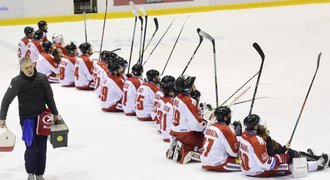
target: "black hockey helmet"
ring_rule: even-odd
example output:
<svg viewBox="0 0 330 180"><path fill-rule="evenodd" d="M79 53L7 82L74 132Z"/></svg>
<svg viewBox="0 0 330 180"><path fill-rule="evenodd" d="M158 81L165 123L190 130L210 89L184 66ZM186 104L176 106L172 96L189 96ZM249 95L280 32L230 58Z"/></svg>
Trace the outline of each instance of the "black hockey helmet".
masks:
<svg viewBox="0 0 330 180"><path fill-rule="evenodd" d="M132 74L135 76L141 76L143 72L143 70L144 70L142 65L138 63L136 64L132 67Z"/></svg>
<svg viewBox="0 0 330 180"><path fill-rule="evenodd" d="M255 126L259 124L260 118L259 116L255 114L250 114L252 115L248 115L244 120L244 125L246 126L246 130L256 130Z"/></svg>
<svg viewBox="0 0 330 180"><path fill-rule="evenodd" d="M108 69L111 74L112 74L116 71L120 69L121 65L120 67L120 62L116 59L115 58L112 62L108 63Z"/></svg>
<svg viewBox="0 0 330 180"><path fill-rule="evenodd" d="M221 107L217 107L214 112L214 116L215 116L217 121L220 122L225 122L228 126L231 122L231 109L229 107L225 106L219 106Z"/></svg>
<svg viewBox="0 0 330 180"><path fill-rule="evenodd" d="M168 94L174 91L175 82L175 78L172 76L168 75L166 76L165 76L161 79L160 86L161 89L165 96L166 95L170 95Z"/></svg>
<svg viewBox="0 0 330 180"><path fill-rule="evenodd" d="M29 26L27 26L24 28L24 32L26 36L30 36L34 31L34 28Z"/></svg>
<svg viewBox="0 0 330 180"><path fill-rule="evenodd" d="M154 82L154 78L158 77L160 75L159 71L152 69L150 70L148 70L146 74L148 82L149 81Z"/></svg>
<svg viewBox="0 0 330 180"><path fill-rule="evenodd" d="M175 83L176 90L180 93L181 92L187 92L191 90L193 85L196 78L197 77L187 75L183 75L178 77Z"/></svg>
<svg viewBox="0 0 330 180"><path fill-rule="evenodd" d="M91 54L91 52L89 52L91 49L91 44L87 42L85 42L81 44L80 43L79 48L82 54L86 54L87 53Z"/></svg>
<svg viewBox="0 0 330 180"><path fill-rule="evenodd" d="M48 25L46 21L42 20L38 22L38 28L44 32L47 33L48 31L47 25L48 27Z"/></svg>
<svg viewBox="0 0 330 180"><path fill-rule="evenodd" d="M34 39L39 40L43 38L43 32L40 30L36 30L34 34Z"/></svg>
<svg viewBox="0 0 330 180"><path fill-rule="evenodd" d="M52 50L52 44L53 46L52 42L48 41L44 42L43 41L42 46L43 50L47 53L50 53Z"/></svg>
<svg viewBox="0 0 330 180"><path fill-rule="evenodd" d="M126 68L128 63L125 59L119 56L118 55L117 60L118 60L121 67Z"/></svg>
<svg viewBox="0 0 330 180"><path fill-rule="evenodd" d="M66 52L66 54L70 54L71 51L75 51L77 48L77 47L72 41L71 43L65 46Z"/></svg>

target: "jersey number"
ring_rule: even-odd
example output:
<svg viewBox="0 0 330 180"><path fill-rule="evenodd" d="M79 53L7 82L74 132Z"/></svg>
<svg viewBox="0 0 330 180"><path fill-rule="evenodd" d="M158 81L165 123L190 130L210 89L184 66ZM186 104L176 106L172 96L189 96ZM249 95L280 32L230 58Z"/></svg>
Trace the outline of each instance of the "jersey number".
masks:
<svg viewBox="0 0 330 180"><path fill-rule="evenodd" d="M242 169L244 169L246 171L250 170L249 165L249 159L246 153L244 153L241 151L240 150L241 164Z"/></svg>
<svg viewBox="0 0 330 180"><path fill-rule="evenodd" d="M174 126L178 126L180 123L180 113L176 108L174 111L174 117L173 124Z"/></svg>
<svg viewBox="0 0 330 180"><path fill-rule="evenodd" d="M205 148L203 152L203 156L207 157L209 152L210 152L211 149L214 143L214 139L208 138L204 138L203 143L203 148ZM206 145L207 142L207 147Z"/></svg>
<svg viewBox="0 0 330 180"><path fill-rule="evenodd" d="M140 95L139 94L136 100L136 108L139 110L143 110L144 109L143 102L144 96Z"/></svg>
<svg viewBox="0 0 330 180"><path fill-rule="evenodd" d="M61 66L59 70L60 72L60 80L64 80L65 76L65 68Z"/></svg>
<svg viewBox="0 0 330 180"><path fill-rule="evenodd" d="M106 101L107 99L108 87L104 86L102 87L101 96L101 101Z"/></svg>
<svg viewBox="0 0 330 180"><path fill-rule="evenodd" d="M77 65L74 70L74 75L78 81L79 78L79 73L78 75L79 67Z"/></svg>
<svg viewBox="0 0 330 180"><path fill-rule="evenodd" d="M123 94L123 99L122 103L125 107L126 106L127 100L127 91L125 90Z"/></svg>

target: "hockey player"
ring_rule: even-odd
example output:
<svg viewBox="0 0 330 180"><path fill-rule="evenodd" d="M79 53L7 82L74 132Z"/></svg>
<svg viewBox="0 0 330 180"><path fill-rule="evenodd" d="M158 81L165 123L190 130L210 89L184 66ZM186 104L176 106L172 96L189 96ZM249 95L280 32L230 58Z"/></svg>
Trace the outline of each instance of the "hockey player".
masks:
<svg viewBox="0 0 330 180"><path fill-rule="evenodd" d="M240 162L238 155L239 144L236 137L235 131L229 126L231 122L231 109L226 106L221 106L216 108L214 112L214 116L216 117L216 122L206 128L204 135L203 148L203 152L201 156L202 168L208 170L219 172L241 171Z"/></svg>
<svg viewBox="0 0 330 180"><path fill-rule="evenodd" d="M147 78L147 82L145 82L138 88L137 95L136 100L135 98L136 103L135 110L138 120L146 121L150 121L152 120L151 115L153 108L153 103L155 95L155 94L159 89L158 85L160 81L159 73L157 70L151 69L152 70L148 70L146 74Z"/></svg>
<svg viewBox="0 0 330 180"><path fill-rule="evenodd" d="M246 128L242 135L239 139L240 144L239 148L241 160L241 165L243 174L248 176L261 177L268 177L275 176L286 175L290 173L288 166L288 154L285 153L281 154L275 154L274 157L269 156L267 152L266 142L261 137L256 135L260 120L260 116L253 114L247 116L244 120L244 124ZM308 171L323 170L328 160L328 156L325 154L317 161L308 161Z"/></svg>
<svg viewBox="0 0 330 180"><path fill-rule="evenodd" d="M165 97L164 96L163 90L161 89L156 92L155 97L153 103L153 110L151 114L151 117L152 119L155 123L155 125L158 131L161 133L160 123L161 125L160 119L161 117L157 116L159 115L157 114L162 112L161 108L162 109L163 104L160 104L161 98ZM164 76L161 81L160 84L168 83L170 82L174 84L175 84L175 78L172 76L167 75L169 76Z"/></svg>
<svg viewBox="0 0 330 180"><path fill-rule="evenodd" d="M47 36L47 34L46 34L48 31L48 25L46 21L42 20L40 21L39 21L37 25L38 25L39 30L40 30L43 32L43 36L41 40L43 42L44 42L48 41Z"/></svg>
<svg viewBox="0 0 330 180"><path fill-rule="evenodd" d="M48 77L48 81L51 83L59 83L59 74L60 74L58 66L60 62L60 58L56 57L55 57L52 55L54 48L53 44L49 41L47 41L42 44L42 47L44 51L44 52L39 55L36 63L36 67L37 71L44 74Z"/></svg>
<svg viewBox="0 0 330 180"><path fill-rule="evenodd" d="M157 109L157 119L159 119L160 123L160 131L162 135L164 143L165 142L170 142L170 134L169 136L170 130L170 126L173 120L173 108L174 94L175 78L171 76L164 76L161 81L160 86L160 88L164 96L160 98Z"/></svg>
<svg viewBox="0 0 330 180"><path fill-rule="evenodd" d="M73 87L75 86L74 81L74 71L77 53L77 46L72 42L65 47L67 55L64 55L63 59L62 57L59 65L60 77L60 84L64 87Z"/></svg>
<svg viewBox="0 0 330 180"><path fill-rule="evenodd" d="M111 72L108 71L108 64L112 62L117 56L115 53L108 51L105 50L101 52L100 57L100 61L94 61L93 64L93 73L95 88L94 86L94 91L97 95L99 98L101 95L101 87L103 80L109 76L107 75Z"/></svg>
<svg viewBox="0 0 330 180"><path fill-rule="evenodd" d="M204 136L202 131L206 128L206 124L200 116L200 112L197 106L197 101L191 98L190 94L192 90L194 85L195 77L185 75L177 78L175 85L176 89L179 94L175 97L173 107L173 121L170 128L171 128L170 135L174 138L171 142L170 148L167 152L167 157L170 158L173 156L173 160L182 164L185 164L191 160L200 160L200 149L202 146Z"/></svg>
<svg viewBox="0 0 330 180"><path fill-rule="evenodd" d="M125 73L126 69L128 65L128 63L124 58L120 57L118 57L119 62L121 67L122 67L121 70L122 68L122 72L119 73L121 73L121 77L125 82L128 78L127 74L126 76Z"/></svg>
<svg viewBox="0 0 330 180"><path fill-rule="evenodd" d="M40 30L36 30L34 34L34 39L29 43L28 44L28 48L24 56L26 57L30 57L30 58L34 63L37 59L39 54L43 52L44 52L42 47L41 44L42 43L41 40L43 37L43 32Z"/></svg>
<svg viewBox="0 0 330 180"><path fill-rule="evenodd" d="M66 50L64 42L64 38L63 38L62 34L53 34L52 39L53 43L55 47L55 48L60 49L63 55L66 55Z"/></svg>
<svg viewBox="0 0 330 180"><path fill-rule="evenodd" d="M101 106L103 111L112 112L123 112L121 103L123 92L123 88L124 82L121 78L122 67L120 65L120 60L117 58L110 63L108 65L109 72L111 73L108 78L104 79L102 83L101 98Z"/></svg>
<svg viewBox="0 0 330 180"><path fill-rule="evenodd" d="M28 48L28 44L33 40L34 34L34 29L32 27L28 26L27 25L24 29L25 37L21 39L19 43L18 44L18 58L20 59L24 58L25 55Z"/></svg>
<svg viewBox="0 0 330 180"><path fill-rule="evenodd" d="M137 96L137 90L143 82L142 77L143 70L143 66L140 64L135 64L132 68L132 72L133 76L127 79L124 84L123 90L123 94L122 105L124 112L127 116L135 116L135 108L136 102L135 100Z"/></svg>
<svg viewBox="0 0 330 180"><path fill-rule="evenodd" d="M79 45L79 48L82 54L79 58L76 59L75 67L74 71L74 75L75 87L80 90L94 90L94 85L92 72L93 64L90 58L90 57L93 53L93 51L90 43L86 42Z"/></svg>

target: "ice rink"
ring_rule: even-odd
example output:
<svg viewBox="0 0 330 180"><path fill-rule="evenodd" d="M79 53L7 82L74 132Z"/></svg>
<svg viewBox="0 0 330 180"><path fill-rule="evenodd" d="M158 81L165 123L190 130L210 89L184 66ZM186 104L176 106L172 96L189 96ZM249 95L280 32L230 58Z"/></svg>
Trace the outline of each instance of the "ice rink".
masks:
<svg viewBox="0 0 330 180"><path fill-rule="evenodd" d="M214 37L216 41L216 50L219 102L220 104L254 74L259 70L260 57L252 46L255 41L260 45L266 55L265 66L260 81L257 97L267 97L255 101L253 112L265 120L273 138L284 144L289 140L291 134L316 67L317 55L322 52L320 67L292 143L292 149L303 150L312 147L319 153L325 152L330 153L330 117L328 113L330 106L330 3L325 4L218 11L191 14L182 33L164 74L178 77L186 65L199 41L196 29L200 28ZM166 158L165 153L170 144L163 142L152 122L142 122L133 117L128 117L121 113L107 113L101 111L100 101L94 92L80 91L73 88L64 88L57 84L52 84L58 109L69 128L69 147L54 149L48 144L47 166L44 177L48 180L110 180L125 179L153 180L186 179L192 180L211 179L247 179L240 173L220 173L208 172L201 169L201 163L178 164ZM17 98L11 104L7 118L7 125L17 136L16 146L13 152L0 154L0 180L19 180L28 178L24 166L24 154L25 146L21 138L21 129L19 124ZM0 94L2 98L12 78L20 72L16 54L18 41L24 36L23 30L26 25L18 26L0 27L0 50L1 54L0 77ZM173 25L145 66L145 72L152 68L162 71L178 34L185 19L189 14L158 16L159 30L145 54L145 59L175 17ZM215 105L215 96L212 45L208 40L204 40L199 50L185 73L196 76L196 86L202 93L202 101ZM133 28L134 18L126 19L107 19L103 49L123 48L117 53L128 60ZM49 24L49 38L55 33L60 33L64 36L66 44L72 41L78 44L84 42L84 22ZM103 20L87 20L88 41L94 46L94 50L99 50ZM249 112L250 102L232 106L233 119L242 121ZM323 171L310 173L305 179L328 179L330 168ZM237 101L252 99L255 80L246 85L252 88ZM137 59L140 32L136 30L133 64ZM149 16L147 43L154 30L154 24ZM292 179L291 175L278 179ZM92 58L99 58L97 53Z"/></svg>

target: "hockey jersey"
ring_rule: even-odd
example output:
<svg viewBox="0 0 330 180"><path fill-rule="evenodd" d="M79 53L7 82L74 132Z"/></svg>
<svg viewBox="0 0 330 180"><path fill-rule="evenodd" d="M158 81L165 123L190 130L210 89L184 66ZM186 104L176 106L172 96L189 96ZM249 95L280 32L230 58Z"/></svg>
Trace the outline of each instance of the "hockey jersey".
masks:
<svg viewBox="0 0 330 180"><path fill-rule="evenodd" d="M151 114L153 109L153 105L155 94L159 89L155 84L148 82L144 82L139 88L137 91L137 95L136 100L135 98L136 104L135 109L137 118L140 120L152 120L151 118Z"/></svg>
<svg viewBox="0 0 330 180"><path fill-rule="evenodd" d="M72 56L64 56L61 60L59 65L60 77L60 84L65 87L73 87L74 85L74 71L76 59L76 57Z"/></svg>
<svg viewBox="0 0 330 180"><path fill-rule="evenodd" d="M164 95L163 92L159 90L159 91L156 92L155 97L153 103L153 110L151 114L151 118L155 121L155 125L158 131L161 132L160 129L160 120L158 116L157 115L158 109L161 109L162 104L158 104L160 103L160 99L165 96Z"/></svg>
<svg viewBox="0 0 330 180"><path fill-rule="evenodd" d="M42 49L41 42L38 40L32 40L32 41L28 43L27 51L25 53L24 57L28 57L34 62L38 59L38 55L44 52L43 47Z"/></svg>
<svg viewBox="0 0 330 180"><path fill-rule="evenodd" d="M103 111L115 112L120 111L122 110L121 103L122 96L123 92L123 87L124 83L122 79L120 77L113 75L109 75L109 77L104 80L103 81L102 89L101 94L101 106Z"/></svg>
<svg viewBox="0 0 330 180"><path fill-rule="evenodd" d="M125 114L128 115L135 115L135 108L136 102L135 100L137 96L137 90L141 85L143 82L141 78L134 76L136 77L132 77L126 80L123 87L123 93L122 106Z"/></svg>
<svg viewBox="0 0 330 180"><path fill-rule="evenodd" d="M59 83L59 79L57 75L59 75L60 71L59 73L58 63L57 65L54 61L54 57L50 54L46 53L40 53L42 54L38 55L38 58L36 62L36 67L37 71L44 74L48 77L48 81L51 82L55 83Z"/></svg>
<svg viewBox="0 0 330 180"><path fill-rule="evenodd" d="M188 133L192 131L201 132L203 131L205 127L205 122L204 124L203 120L200 115L200 111L198 109L197 105L197 101L190 97L190 95L184 93L180 93L175 97L173 105L173 121L171 125L171 131L173 131L176 135L181 134L183 135Z"/></svg>
<svg viewBox="0 0 330 180"><path fill-rule="evenodd" d="M63 55L67 55L65 47L60 44L54 43L54 46L59 49L60 49Z"/></svg>
<svg viewBox="0 0 330 180"><path fill-rule="evenodd" d="M94 61L93 64L93 75L94 85L95 83L94 91L97 95L99 97L101 96L102 82L106 79L108 75L108 71L107 66L104 62L100 61Z"/></svg>
<svg viewBox="0 0 330 180"><path fill-rule="evenodd" d="M260 137L254 134L247 131L244 131L241 137L238 137L239 143L239 149L241 160L241 166L243 174L253 176L255 176L264 172L264 171L273 170L275 166L276 161L274 157L270 157L267 152L266 142Z"/></svg>
<svg viewBox="0 0 330 180"><path fill-rule="evenodd" d="M203 151L201 158L202 165L205 166L217 166L226 163L228 157L238 157L238 151L239 147L238 146L239 144L233 129L225 124L219 123L214 123L214 124L206 128L204 132Z"/></svg>
<svg viewBox="0 0 330 180"><path fill-rule="evenodd" d="M83 55L76 59L76 60L74 72L74 76L75 86L77 89L86 90L92 90L94 89L94 85L92 71L93 65L91 61L88 56Z"/></svg>
<svg viewBox="0 0 330 180"><path fill-rule="evenodd" d="M29 37L25 37L23 38L22 38L18 44L18 53L17 51L18 55L17 53L19 59L21 59L25 57L26 52L28 48L28 44L33 40L28 38Z"/></svg>
<svg viewBox="0 0 330 180"><path fill-rule="evenodd" d="M157 108L157 118L159 119L160 123L160 129L163 139L164 142L170 142L170 126L173 120L173 104L174 98L167 96L160 98L159 103L159 108Z"/></svg>

